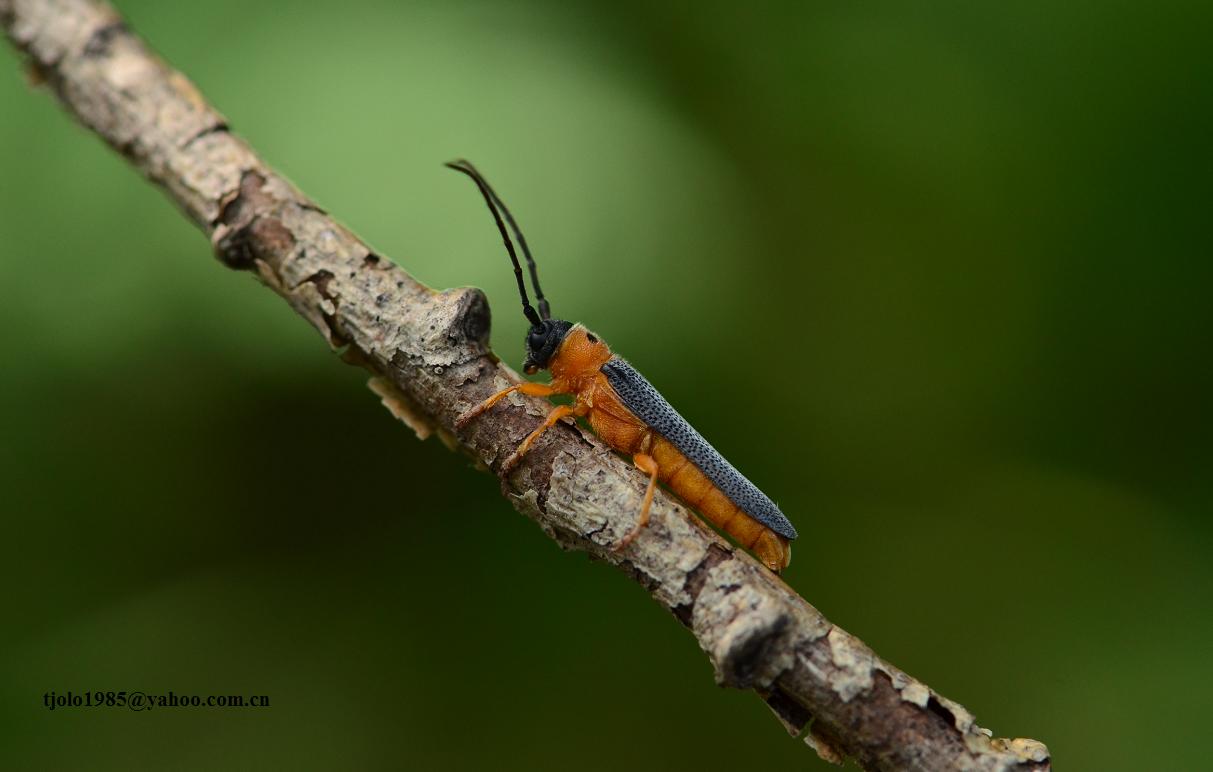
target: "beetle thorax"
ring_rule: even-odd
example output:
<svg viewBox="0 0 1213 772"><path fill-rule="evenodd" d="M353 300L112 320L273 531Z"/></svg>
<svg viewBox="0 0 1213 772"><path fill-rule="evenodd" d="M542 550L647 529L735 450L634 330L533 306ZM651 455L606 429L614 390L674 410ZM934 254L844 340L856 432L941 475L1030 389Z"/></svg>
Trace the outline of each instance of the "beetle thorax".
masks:
<svg viewBox="0 0 1213 772"><path fill-rule="evenodd" d="M549 365L553 378L571 383L595 376L603 365L613 357L609 348L603 341L579 323L569 331L556 354L552 358Z"/></svg>

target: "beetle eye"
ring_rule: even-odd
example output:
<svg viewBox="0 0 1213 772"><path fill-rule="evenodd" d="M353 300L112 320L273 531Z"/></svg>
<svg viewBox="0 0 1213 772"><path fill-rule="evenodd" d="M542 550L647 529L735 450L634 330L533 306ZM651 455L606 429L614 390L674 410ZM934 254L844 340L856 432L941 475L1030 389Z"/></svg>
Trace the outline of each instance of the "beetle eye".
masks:
<svg viewBox="0 0 1213 772"><path fill-rule="evenodd" d="M541 330L539 331L531 332L528 336L527 345L530 350L538 352L544 347L548 336L545 330Z"/></svg>

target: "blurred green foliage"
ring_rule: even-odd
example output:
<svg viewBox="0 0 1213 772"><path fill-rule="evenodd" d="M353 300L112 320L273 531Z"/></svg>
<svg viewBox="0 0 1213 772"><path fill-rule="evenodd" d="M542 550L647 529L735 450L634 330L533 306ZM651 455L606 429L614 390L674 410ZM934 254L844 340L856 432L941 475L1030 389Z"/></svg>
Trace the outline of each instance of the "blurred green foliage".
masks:
<svg viewBox="0 0 1213 772"><path fill-rule="evenodd" d="M1067 769L1192 769L1204 765L1213 639L1211 580L1213 274L1208 235L1211 124L1207 3L1019 3L690 5L449 2L166 3L121 1L134 28L193 79L262 154L377 248L431 286L481 285L494 302L497 351L518 364L524 326L498 239L475 191L440 163L464 155L484 168L525 226L556 313L584 321L633 361L704 434L780 503L802 533L787 579L832 618L904 668L971 708L996 734L1042 738ZM157 768L580 769L826 769L748 694L718 690L692 638L616 572L559 550L498 496L496 483L435 443L418 443L283 303L246 276L221 269L200 237L155 190L20 78L18 57L6 50L0 86L0 256L6 284L0 319L10 345L0 404L4 637L0 641L0 767L120 769L151 762ZM270 694L274 707L261 711L45 711L40 698L54 688Z"/></svg>

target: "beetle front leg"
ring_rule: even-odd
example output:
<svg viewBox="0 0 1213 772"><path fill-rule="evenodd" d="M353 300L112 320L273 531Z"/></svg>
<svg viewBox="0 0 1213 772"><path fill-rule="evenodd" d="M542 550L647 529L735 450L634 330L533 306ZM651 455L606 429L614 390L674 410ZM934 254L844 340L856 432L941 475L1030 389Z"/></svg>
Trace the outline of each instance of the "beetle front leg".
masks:
<svg viewBox="0 0 1213 772"><path fill-rule="evenodd" d="M493 395L478 405L458 417L455 422L455 428L462 429L472 420L495 405L499 401L511 393L516 392L531 396L548 397L562 392L550 385L526 381L513 385Z"/></svg>

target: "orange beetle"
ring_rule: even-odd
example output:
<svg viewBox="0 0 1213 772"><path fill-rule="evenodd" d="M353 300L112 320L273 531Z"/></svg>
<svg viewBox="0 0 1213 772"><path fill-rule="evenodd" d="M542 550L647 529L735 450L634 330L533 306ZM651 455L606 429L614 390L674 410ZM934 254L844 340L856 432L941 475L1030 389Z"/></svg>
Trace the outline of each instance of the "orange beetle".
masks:
<svg viewBox="0 0 1213 772"><path fill-rule="evenodd" d="M772 571L779 572L790 563L790 544L797 532L773 501L725 460L628 362L614 355L603 341L582 325L551 318L550 307L539 286L535 264L526 242L511 213L482 176L467 160L446 164L475 181L496 221L514 268L524 313L531 325L526 340L525 373L532 374L547 368L553 375L549 384L525 382L503 389L458 418L459 429L514 391L533 396L574 395L574 404L556 406L540 426L529 435L503 464L503 474L515 465L544 431L566 416L584 417L601 439L618 452L630 455L636 467L650 478L636 526L612 548L620 551L633 541L647 523L655 487L658 480L706 519L753 553ZM522 270L503 218L503 214L523 250L539 308L538 312L529 302Z"/></svg>

